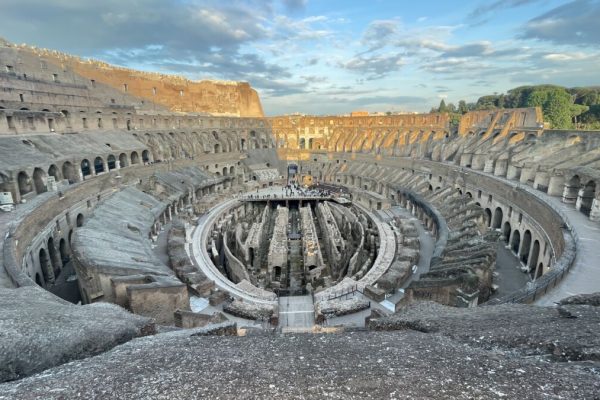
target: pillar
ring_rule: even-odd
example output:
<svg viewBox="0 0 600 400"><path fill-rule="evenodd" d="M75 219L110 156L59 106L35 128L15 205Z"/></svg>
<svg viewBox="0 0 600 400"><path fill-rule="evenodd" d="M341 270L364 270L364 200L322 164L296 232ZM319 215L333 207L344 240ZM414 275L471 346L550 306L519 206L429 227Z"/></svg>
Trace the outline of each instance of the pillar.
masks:
<svg viewBox="0 0 600 400"><path fill-rule="evenodd" d="M533 188L539 190L543 192L547 192L549 184L549 175L547 172L543 171L538 171L535 175L533 186Z"/></svg>
<svg viewBox="0 0 600 400"><path fill-rule="evenodd" d="M494 171L494 159L487 159L485 160L485 164L483 170L483 171L487 173L493 173Z"/></svg>
<svg viewBox="0 0 600 400"><path fill-rule="evenodd" d="M597 199L597 198L593 200L590 212L589 219L593 221L600 221L600 199Z"/></svg>
<svg viewBox="0 0 600 400"><path fill-rule="evenodd" d="M563 192L564 186L564 176L560 175L555 175L551 177L550 177L548 185L548 192L547 190L548 195L553 196L561 196Z"/></svg>
<svg viewBox="0 0 600 400"><path fill-rule="evenodd" d="M521 168L513 165L509 165L507 169L507 173L506 175L507 179L514 180L519 179L521 174Z"/></svg>
<svg viewBox="0 0 600 400"><path fill-rule="evenodd" d="M500 159L496 161L494 171L494 175L497 176L506 176L507 172L508 164L508 159Z"/></svg>
<svg viewBox="0 0 600 400"><path fill-rule="evenodd" d="M580 185L570 185L569 182L565 182L562 197L562 202L567 203L576 203L576 202L578 198L578 194L580 187Z"/></svg>

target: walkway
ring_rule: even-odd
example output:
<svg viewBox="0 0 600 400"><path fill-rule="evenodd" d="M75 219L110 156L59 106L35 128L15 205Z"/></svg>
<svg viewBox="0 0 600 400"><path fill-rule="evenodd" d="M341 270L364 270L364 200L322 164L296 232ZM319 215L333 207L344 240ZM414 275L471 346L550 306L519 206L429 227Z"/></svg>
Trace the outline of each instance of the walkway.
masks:
<svg viewBox="0 0 600 400"><path fill-rule="evenodd" d="M0 270L0 288L14 288L14 286L6 271L4 267L3 260L3 246L5 237L8 233L9 225L12 221L14 216L15 211L11 212L4 212L0 211Z"/></svg>
<svg viewBox="0 0 600 400"><path fill-rule="evenodd" d="M311 331L314 325L314 305L312 295L307 295L305 296L297 296L279 297L279 326L283 333L290 332L304 332Z"/></svg>
<svg viewBox="0 0 600 400"><path fill-rule="evenodd" d="M549 203L554 207L560 209L567 218L570 225L577 235L577 251L574 263L570 271L557 286L540 299L535 302L535 304L547 306L551 305L563 298L577 294L599 292L600 288L600 223L589 220L587 216L575 209L573 204L562 203L561 199L550 196L544 193L538 192Z"/></svg>
<svg viewBox="0 0 600 400"><path fill-rule="evenodd" d="M567 223L575 233L577 244L576 258L571 269L559 283L545 295L534 302L538 305L550 306L561 299L576 294L591 293L600 291L600 267L598 261L600 257L600 223L589 220L587 216L575 209L574 204L567 204L562 202L560 197L554 197L526 185L487 173L469 169L470 172L488 176L501 181L513 187L518 187L545 202L565 218Z"/></svg>
<svg viewBox="0 0 600 400"><path fill-rule="evenodd" d="M399 206L395 206L387 210L382 210L378 211L379 215L386 221L390 221L394 217L398 217L407 219L413 222L418 232L420 245L419 252L419 260L417 264L417 271L406 282L403 286L406 287L414 280L419 278L421 274L427 273L430 267L431 257L433 253L435 245L435 239L429 231L425 229L421 222L407 210L404 208Z"/></svg>

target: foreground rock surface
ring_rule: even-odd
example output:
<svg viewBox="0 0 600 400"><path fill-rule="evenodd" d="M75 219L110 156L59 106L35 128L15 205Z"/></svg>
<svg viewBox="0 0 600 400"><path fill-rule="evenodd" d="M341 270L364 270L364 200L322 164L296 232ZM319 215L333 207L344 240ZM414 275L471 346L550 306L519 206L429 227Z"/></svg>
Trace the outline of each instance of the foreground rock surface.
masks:
<svg viewBox="0 0 600 400"><path fill-rule="evenodd" d="M498 350L486 350L441 336L412 331L376 332L358 332L323 335L264 335L241 337L194 336L195 330L186 330L135 339L99 356L66 364L29 378L0 385L0 399L70 399L74 398L97 399L174 399L207 398L213 399L304 398L362 399L366 398L425 399L481 399L504 398L539 399L593 399L600 391L599 375L577 363L547 363L531 357L526 358Z"/></svg>
<svg viewBox="0 0 600 400"><path fill-rule="evenodd" d="M0 382L18 379L70 361L98 354L108 350L135 337L154 332L154 324L150 319L132 314L114 304L100 303L83 306L78 306L61 301L47 291L34 287L26 287L18 289L0 289Z"/></svg>
<svg viewBox="0 0 600 400"><path fill-rule="evenodd" d="M564 305L561 309L520 304L510 304L479 307L470 309L449 307L432 302L420 302L404 307L392 316L370 321L369 328L375 330L412 330L444 336L468 345L490 350L499 349L516 352L524 356L543 355L558 361L579 361L583 360L600 361L600 308L587 305Z"/></svg>

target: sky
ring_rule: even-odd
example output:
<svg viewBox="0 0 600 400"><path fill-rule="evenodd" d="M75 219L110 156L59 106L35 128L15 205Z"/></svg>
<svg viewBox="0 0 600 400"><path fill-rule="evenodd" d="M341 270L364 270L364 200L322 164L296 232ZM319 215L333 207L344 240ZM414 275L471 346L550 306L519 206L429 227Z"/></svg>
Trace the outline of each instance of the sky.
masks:
<svg viewBox="0 0 600 400"><path fill-rule="evenodd" d="M460 1L304 0L0 0L0 36L14 43L26 43L141 70L183 75L193 80L212 79L246 81L258 90L266 115L280 115L298 112L309 114L341 114L356 110L391 112L427 111L441 102L476 101L479 96L503 92L521 85L548 83L571 87L600 84L600 0L464 0Z"/></svg>

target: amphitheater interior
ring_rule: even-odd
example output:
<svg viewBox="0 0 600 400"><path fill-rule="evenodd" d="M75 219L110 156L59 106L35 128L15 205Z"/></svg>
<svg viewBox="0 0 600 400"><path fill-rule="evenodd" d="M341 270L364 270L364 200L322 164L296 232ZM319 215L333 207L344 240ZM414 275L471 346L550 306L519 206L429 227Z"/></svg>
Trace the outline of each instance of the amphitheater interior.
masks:
<svg viewBox="0 0 600 400"><path fill-rule="evenodd" d="M263 117L258 95L248 97L249 87L229 85L224 96L216 83L201 95L221 108L183 111L150 94L143 96L137 80L115 83L110 67L77 67L59 53L0 43L0 304L0 399L137 398L492 398L597 399L600 392L600 269L600 133L591 131L548 130L539 107L464 113L456 127L445 113L420 114ZM185 94L175 85L168 90Z"/></svg>

